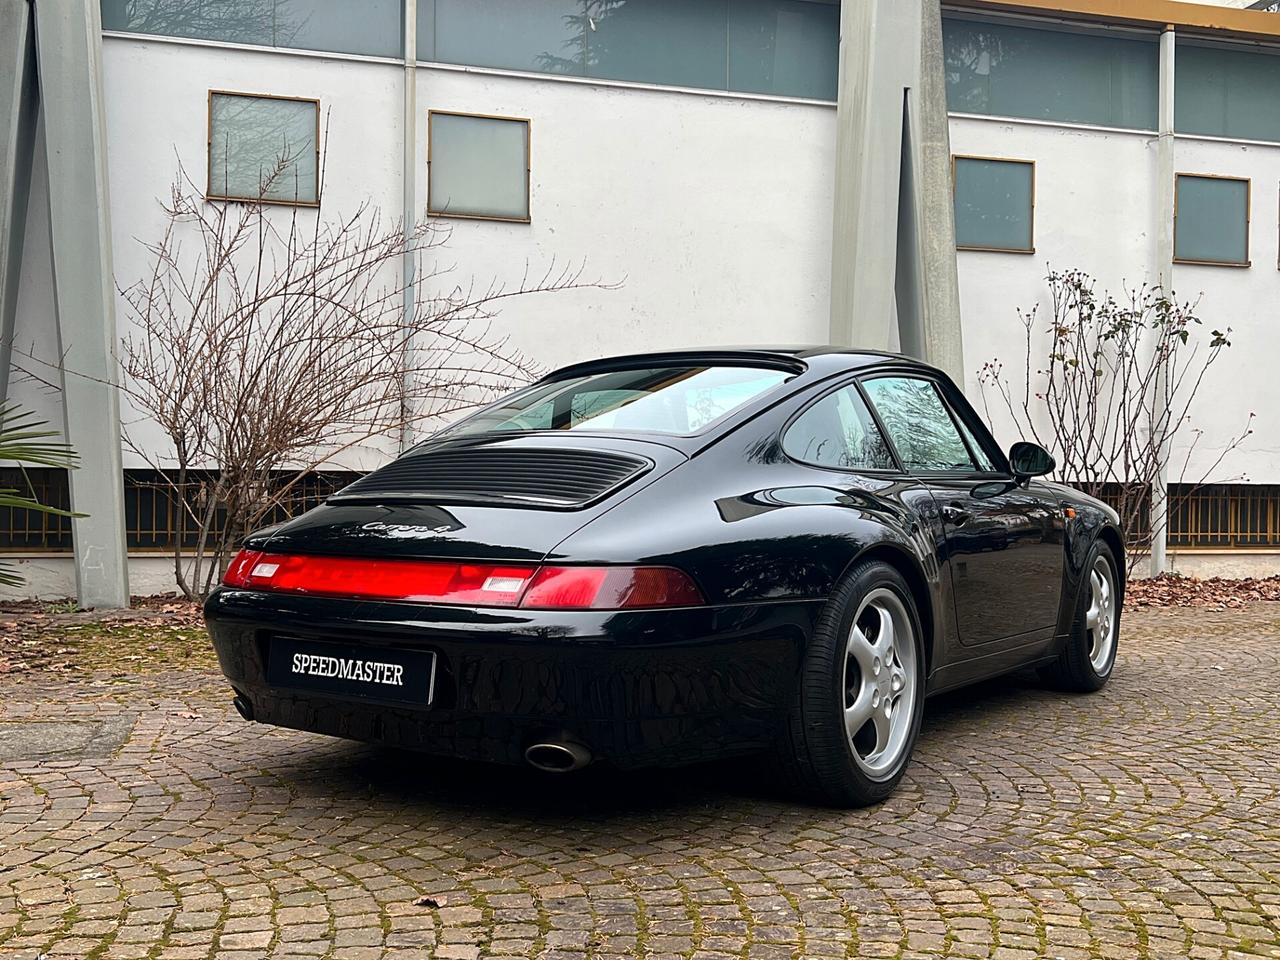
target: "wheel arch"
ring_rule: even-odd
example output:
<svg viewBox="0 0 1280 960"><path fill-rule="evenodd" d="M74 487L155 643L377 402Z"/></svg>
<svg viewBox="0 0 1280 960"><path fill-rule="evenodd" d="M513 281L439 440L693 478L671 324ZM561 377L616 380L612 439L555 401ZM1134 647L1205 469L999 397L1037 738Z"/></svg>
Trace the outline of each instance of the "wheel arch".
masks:
<svg viewBox="0 0 1280 960"><path fill-rule="evenodd" d="M854 558L842 573L842 577L856 564L869 561L881 561L894 568L903 577L911 591L920 620L924 643L925 677L931 676L934 661L935 635L937 620L928 580L917 558L908 549L893 543L883 541L866 547Z"/></svg>
<svg viewBox="0 0 1280 960"><path fill-rule="evenodd" d="M1117 578L1121 601L1123 601L1126 579L1127 581L1126 554L1121 535L1118 529L1108 523L1102 527L1098 534L1097 539L1109 546L1118 567Z"/></svg>

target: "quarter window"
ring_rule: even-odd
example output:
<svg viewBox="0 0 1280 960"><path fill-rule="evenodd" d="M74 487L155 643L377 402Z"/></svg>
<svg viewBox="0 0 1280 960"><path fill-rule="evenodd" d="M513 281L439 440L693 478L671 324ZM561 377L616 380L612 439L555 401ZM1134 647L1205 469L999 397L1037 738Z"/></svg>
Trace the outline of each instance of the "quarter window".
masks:
<svg viewBox="0 0 1280 960"><path fill-rule="evenodd" d="M952 418L933 384L925 380L901 377L885 377L867 381L864 385L870 400L878 413L905 468L925 471L974 470L975 466Z"/></svg>
<svg viewBox="0 0 1280 960"><path fill-rule="evenodd" d="M319 143L318 132L319 104L318 100L249 95L212 91L209 95L208 198L282 203L315 206L319 201L318 155Z"/></svg>
<svg viewBox="0 0 1280 960"><path fill-rule="evenodd" d="M887 446L860 394L852 387L846 387L823 398L809 408L791 425L783 439L783 450L794 459L814 465L842 469L894 469L895 465Z"/></svg>

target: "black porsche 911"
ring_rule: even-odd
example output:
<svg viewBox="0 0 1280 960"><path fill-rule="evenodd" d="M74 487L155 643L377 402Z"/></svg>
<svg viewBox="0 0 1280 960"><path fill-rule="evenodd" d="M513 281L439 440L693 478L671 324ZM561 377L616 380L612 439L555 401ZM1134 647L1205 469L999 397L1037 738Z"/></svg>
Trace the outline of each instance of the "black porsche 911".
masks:
<svg viewBox="0 0 1280 960"><path fill-rule="evenodd" d="M250 537L204 608L221 665L245 719L435 753L571 771L598 759L625 767L687 763L738 754L767 753L793 786L824 803L861 806L886 798L905 772L927 696L1033 664L1062 688L1090 692L1105 684L1115 661L1124 580L1122 543L1114 511L1070 488L1034 479L1053 470L1051 455L1033 444L1016 443L1007 458L950 379L906 357L838 348L751 348L660 353L588 362L565 368L465 418L296 519Z"/></svg>

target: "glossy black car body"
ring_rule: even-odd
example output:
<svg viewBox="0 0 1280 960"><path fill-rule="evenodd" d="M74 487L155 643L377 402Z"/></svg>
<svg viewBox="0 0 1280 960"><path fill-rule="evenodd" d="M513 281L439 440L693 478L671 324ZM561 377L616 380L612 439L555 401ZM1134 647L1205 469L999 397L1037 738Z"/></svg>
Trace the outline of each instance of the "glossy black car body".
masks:
<svg viewBox="0 0 1280 960"><path fill-rule="evenodd" d="M1102 504L1061 485L1018 477L964 398L941 372L902 357L829 348L753 349L672 353L592 362L555 372L547 380L664 364L757 364L784 371L789 378L696 434L535 432L435 439L410 454L488 450L534 458L570 451L604 451L642 459L649 467L614 492L572 509L489 502L467 496L339 498L250 541L247 547L285 554L479 560L572 565L650 564L674 567L694 578L706 604L671 609L546 611L360 600L222 587L207 600L206 615L221 665L247 715L261 722L451 755L520 764L530 744L559 740L584 745L592 756L625 766L690 762L760 750L775 741L818 619L841 578L858 562L873 557L895 567L909 585L920 619L927 694L1057 658L1071 631L1096 541L1123 557L1115 515ZM990 461L991 470L839 470L798 461L783 451L782 436L797 417L830 392L893 372L932 381ZM267 678L269 648L283 636L391 650L435 652L434 694L429 708L283 687Z"/></svg>

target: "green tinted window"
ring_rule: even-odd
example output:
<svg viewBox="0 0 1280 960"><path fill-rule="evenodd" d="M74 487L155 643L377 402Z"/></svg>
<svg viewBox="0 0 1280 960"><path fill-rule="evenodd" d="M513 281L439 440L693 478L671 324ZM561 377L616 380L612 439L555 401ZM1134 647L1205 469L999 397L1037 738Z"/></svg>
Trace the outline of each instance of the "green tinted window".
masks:
<svg viewBox="0 0 1280 960"><path fill-rule="evenodd" d="M1155 36L1130 38L1053 30L949 17L944 19L944 48L948 106L951 111L1151 130L1157 129L1158 107L1159 48Z"/></svg>
<svg viewBox="0 0 1280 960"><path fill-rule="evenodd" d="M1280 142L1280 54L1264 52L1246 52L1232 47L1210 47L1180 42L1177 49L1176 72L1176 129L1182 133Z"/></svg>
<svg viewBox="0 0 1280 960"><path fill-rule="evenodd" d="M836 99L839 41L839 4L834 0L418 0L417 59L573 76L831 100Z"/></svg>
<svg viewBox="0 0 1280 960"><path fill-rule="evenodd" d="M1177 179L1175 230L1175 258L1180 261L1242 265L1249 261L1249 182L1244 180L1185 175L1179 175Z"/></svg>
<svg viewBox="0 0 1280 960"><path fill-rule="evenodd" d="M429 121L429 177L428 210L436 214L522 221L530 220L529 174L529 123L523 120L432 112Z"/></svg>
<svg viewBox="0 0 1280 960"><path fill-rule="evenodd" d="M954 191L956 242L960 248L1018 252L1031 252L1034 248L1034 165L1028 162L956 157L954 161Z"/></svg>
<svg viewBox="0 0 1280 960"><path fill-rule="evenodd" d="M216 0L101 0L102 27L110 30L175 37L394 58L403 56L401 0Z"/></svg>
<svg viewBox="0 0 1280 960"><path fill-rule="evenodd" d="M318 104L314 101L214 93L210 95L208 196L214 197L312 204L318 202L318 167L317 144Z"/></svg>

